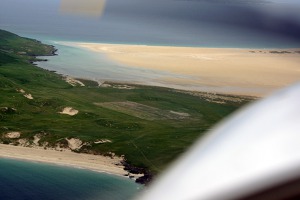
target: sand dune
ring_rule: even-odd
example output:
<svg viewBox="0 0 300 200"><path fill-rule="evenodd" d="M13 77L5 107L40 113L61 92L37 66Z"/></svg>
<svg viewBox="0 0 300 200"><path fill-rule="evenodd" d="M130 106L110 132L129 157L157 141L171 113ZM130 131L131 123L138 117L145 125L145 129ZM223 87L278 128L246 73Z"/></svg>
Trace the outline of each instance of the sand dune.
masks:
<svg viewBox="0 0 300 200"><path fill-rule="evenodd" d="M72 43L71 45L106 54L106 56L114 61L128 66L159 70L172 73L175 76L167 76L161 79L160 81L170 85L191 85L191 89L215 92L235 94L259 96L264 96L275 90L296 82L300 80L300 55L298 49L268 50L218 48L171 47L167 46L126 45L112 44L84 43Z"/></svg>
<svg viewBox="0 0 300 200"><path fill-rule="evenodd" d="M63 111L58 113L63 114L64 114L68 115L73 116L77 114L78 114L79 111L71 107L66 107L62 110Z"/></svg>

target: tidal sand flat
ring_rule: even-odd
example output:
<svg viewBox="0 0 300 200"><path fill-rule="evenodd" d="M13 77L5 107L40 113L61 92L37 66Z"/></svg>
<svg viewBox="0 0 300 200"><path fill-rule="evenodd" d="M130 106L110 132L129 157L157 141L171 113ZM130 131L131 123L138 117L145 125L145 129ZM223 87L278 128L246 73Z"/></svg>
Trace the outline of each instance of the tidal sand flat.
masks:
<svg viewBox="0 0 300 200"><path fill-rule="evenodd" d="M227 48L209 48L187 47L156 46L142 45L109 44L91 43L77 43L71 42L69 45L87 49L92 51L106 54L108 58L121 64L134 67L161 71L170 73L170 76L164 76L159 78L166 86L178 88L185 89L240 95L261 96L265 96L277 89L284 87L300 80L300 58L299 49L280 49L276 50L266 49L249 49ZM172 76L171 74L177 74L185 76Z"/></svg>

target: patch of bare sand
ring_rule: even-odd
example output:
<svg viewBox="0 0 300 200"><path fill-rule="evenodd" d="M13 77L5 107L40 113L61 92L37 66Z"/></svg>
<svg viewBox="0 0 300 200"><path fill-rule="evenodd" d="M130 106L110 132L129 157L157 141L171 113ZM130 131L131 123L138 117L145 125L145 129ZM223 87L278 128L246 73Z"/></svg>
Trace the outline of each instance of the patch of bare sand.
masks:
<svg viewBox="0 0 300 200"><path fill-rule="evenodd" d="M131 90L136 89L136 86L129 85L125 84L110 84L105 82L101 84L100 83L99 87L109 88L110 87L117 89Z"/></svg>
<svg viewBox="0 0 300 200"><path fill-rule="evenodd" d="M10 133L6 133L5 136L6 138L15 139L19 138L21 135L21 133L19 132L8 132Z"/></svg>
<svg viewBox="0 0 300 200"><path fill-rule="evenodd" d="M77 85L81 86L85 86L85 84L78 80L77 80L74 78L67 76L66 78L65 76L65 81L71 85L74 86L79 86Z"/></svg>
<svg viewBox="0 0 300 200"><path fill-rule="evenodd" d="M18 92L22 93L25 98L26 96L26 98L31 100L34 99L32 95L30 94L26 94L25 90L21 89L19 90L17 89Z"/></svg>
<svg viewBox="0 0 300 200"><path fill-rule="evenodd" d="M270 50L238 49L222 48L205 48L183 47L157 46L135 45L105 44L91 43L72 43L72 45L107 54L109 58L115 61L128 66L139 67L164 71L187 76L185 77L175 77L169 76L160 80L170 86L180 84L186 88L194 89L200 91L255 96L264 96L277 89L287 86L300 80L300 58L298 49L288 49L285 51L290 53L273 53L280 51Z"/></svg>
<svg viewBox="0 0 300 200"><path fill-rule="evenodd" d="M118 175L122 175L129 174L123 168L121 164L122 158L114 156L115 157L108 157L97 155L84 154L80 153L80 154L69 151L59 151L47 149L48 150L42 149L25 147L8 145L0 144L0 157L6 157L25 160L57 164L60 165L71 166L81 168Z"/></svg>
<svg viewBox="0 0 300 200"><path fill-rule="evenodd" d="M28 140L23 138L21 139L18 140L19 145L18 143L19 146L25 146L23 147L30 146L30 144Z"/></svg>
<svg viewBox="0 0 300 200"><path fill-rule="evenodd" d="M170 113L181 116L182 117L190 117L190 114L182 112L170 111Z"/></svg>
<svg viewBox="0 0 300 200"><path fill-rule="evenodd" d="M58 113L63 114L64 114L68 115L73 116L79 113L79 111L75 109L74 109L71 107L66 107L62 110L63 111Z"/></svg>
<svg viewBox="0 0 300 200"><path fill-rule="evenodd" d="M134 88L136 87L127 85L123 84L125 85L114 85L111 87L118 89L122 89L129 90L136 89Z"/></svg>
<svg viewBox="0 0 300 200"><path fill-rule="evenodd" d="M76 138L72 138L70 139L66 138L66 139L68 143L68 147L72 150L79 150L83 145L83 143L80 139Z"/></svg>
<svg viewBox="0 0 300 200"><path fill-rule="evenodd" d="M38 134L34 135L33 143L35 146L39 146L40 145L39 142L42 138L42 136Z"/></svg>
<svg viewBox="0 0 300 200"><path fill-rule="evenodd" d="M99 139L101 140L97 140L93 143L96 144L100 144L107 143L111 143L112 141L108 139Z"/></svg>
<svg viewBox="0 0 300 200"><path fill-rule="evenodd" d="M28 99L32 100L33 98L34 97L30 94L24 94L24 98L25 97Z"/></svg>
<svg viewBox="0 0 300 200"><path fill-rule="evenodd" d="M26 92L22 89L18 90L16 90L23 94Z"/></svg>

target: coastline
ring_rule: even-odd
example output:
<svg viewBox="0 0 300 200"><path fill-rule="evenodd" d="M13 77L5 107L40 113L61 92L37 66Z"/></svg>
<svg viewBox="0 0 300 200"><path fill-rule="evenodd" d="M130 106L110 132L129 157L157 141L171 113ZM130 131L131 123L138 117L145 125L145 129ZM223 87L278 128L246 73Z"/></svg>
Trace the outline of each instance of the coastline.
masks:
<svg viewBox="0 0 300 200"><path fill-rule="evenodd" d="M132 179L135 179L137 183L146 184L152 179L152 172L147 168L135 167L130 161L127 163L124 157L115 157L115 153L106 152L109 157L92 155L93 153L97 154L97 152L85 150L79 151L82 146L89 143L84 143L79 139L75 137L64 137L65 141L61 142L62 137L54 144L50 145L46 142L39 144L40 138L49 134L43 131L39 133L34 132L34 136L26 135L20 138L21 134L27 131L25 127L20 128L12 124L12 128L3 127L3 144L11 144L0 146L2 157L38 162L42 162L85 169L123 176L127 176ZM41 107L47 104L49 107L42 109L51 115L56 121L57 113L72 116L78 114L80 106L76 104L72 108L68 103L64 105L60 103L52 96L47 93L35 91L22 85L22 88L14 86L12 87L18 95L25 97L27 101L39 102L44 101ZM84 86L99 87L99 82L95 82L81 79L76 80L57 73L48 69L42 70L34 69L42 74L51 76L56 74L53 80L62 83L55 86L59 88L62 87L65 94L66 81L73 86ZM151 107L134 102L130 102L141 107L142 114L150 108L154 115L160 119L164 119L169 117L169 112L176 115L174 119L182 119L181 115L190 116L188 113L177 112L172 110L167 110L165 115L156 116L155 112L160 109ZM5 114L15 114L20 107L19 106L9 107L5 104L0 111ZM47 61L47 59L43 60L35 58L44 53L38 52L33 55L28 55L25 60L29 63L36 64L32 62ZM118 120L114 121L106 121L100 118L100 120L96 121L96 125L104 127L111 127L111 124L119 124ZM111 87L119 89L134 89L136 86L124 85L110 85L106 83L101 87ZM204 101L222 104L226 101L227 97L221 101L218 97L211 97L209 94ZM111 142L109 139L97 138L93 138L93 144ZM129 123L121 123L121 127L136 128L140 128L139 124L133 124ZM46 56L55 55L56 50L53 45L48 46L51 51L45 53ZM88 104L99 100L94 98L86 103ZM134 149L131 153L135 152L138 147L133 143ZM124 153L129 157L134 154ZM21 56L27 54L26 52L21 52ZM143 154L144 158L149 162L148 158ZM48 79L42 79L43 81L50 82ZM124 155L122 150L118 155ZM157 167L151 163L151 164L157 171ZM88 107L85 114L91 109ZM31 128L28 133L33 133ZM117 96L115 100L119 100L119 96ZM49 116L43 119L49 120ZM59 113L57 109L60 104ZM25 91L32 91L27 94ZM20 101L24 101L21 96ZM59 130L63 126L58 126ZM12 133L7 131L12 129ZM35 40L29 40L36 42L40 43ZM35 88L36 83L32 84ZM198 96L196 93L191 95ZM42 96L47 98L39 98ZM29 141L27 136L30 136ZM114 126L112 128L119 128ZM32 111L27 108L26 110Z"/></svg>
<svg viewBox="0 0 300 200"><path fill-rule="evenodd" d="M80 168L97 172L101 173L105 173L124 177L129 174L124 168L123 163L122 165L123 158L114 156L115 157L108 157L99 155L95 155L82 153L76 153L66 149L59 151L52 149L45 149L41 147L29 147L15 146L4 144L0 144L0 149L1 153L0 158L8 158L35 162L39 162L71 167ZM131 179L136 179L144 174L130 174Z"/></svg>
<svg viewBox="0 0 300 200"><path fill-rule="evenodd" d="M220 69L219 61L224 62L228 58L247 55L252 57L257 54L266 54L266 52L254 52L247 49L233 49L207 48L185 47L152 46L142 45L94 44L86 43L70 43L69 45L105 54L112 60L129 66L152 69L159 71L166 71L172 74L183 74L187 79L183 80L176 76L171 78L176 79L174 81L183 85L188 82L203 85L220 88L224 87L228 87L228 82L222 83L222 79L218 80L218 75L223 74L224 70ZM50 163L60 165L86 169L101 172L122 176L127 176L135 180L142 178L144 182L151 178L152 175L148 173L146 169L138 168L128 164L123 157L116 157L112 153L110 157L81 153L71 152L77 148L69 144L69 148L54 149L50 148L45 149L39 145L32 146L30 145L26 147L19 142L22 146L0 145L0 149L3 157L40 162ZM86 86L79 80L66 77L66 82L73 86ZM298 50L292 50L288 53L279 52L275 52L276 56L291 56L294 58L296 54L299 54ZM242 95L224 91L219 93L234 95L259 96L248 91ZM45 56L56 55L56 48L51 44L52 51ZM7 133L8 138L19 138L21 135L9 135L16 132ZM72 107L65 107L64 109L69 108L69 111L58 113L72 115L71 111ZM36 54L33 58L34 62L39 62L40 60L35 58L40 54ZM211 90L207 91L203 90L202 92L208 92L213 93L217 91ZM212 77L201 79L208 75ZM170 82L170 79L165 79L166 82ZM130 86L125 86L126 89L131 88ZM25 93L25 91L20 89L21 93ZM79 110L72 110L77 112L73 115L77 114ZM234 70L226 73L231 74L236 68ZM72 137L70 140L77 140ZM241 81L237 83L241 86ZM29 99L33 99L32 95Z"/></svg>
<svg viewBox="0 0 300 200"><path fill-rule="evenodd" d="M235 48L210 48L188 47L161 46L139 45L113 44L92 43L70 42L60 42L62 44L95 52L106 55L107 58L116 63L138 69L153 70L164 73L162 77L156 80L160 85L176 89L189 90L236 95L241 95L261 97L265 96L276 90L296 82L300 80L300 69L298 63L300 63L299 49L257 49Z"/></svg>

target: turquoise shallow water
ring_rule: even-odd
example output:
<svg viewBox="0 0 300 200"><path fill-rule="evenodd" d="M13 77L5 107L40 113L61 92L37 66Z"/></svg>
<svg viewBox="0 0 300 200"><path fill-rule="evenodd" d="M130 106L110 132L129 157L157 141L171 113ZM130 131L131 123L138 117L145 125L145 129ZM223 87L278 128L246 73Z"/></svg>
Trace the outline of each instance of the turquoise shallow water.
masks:
<svg viewBox="0 0 300 200"><path fill-rule="evenodd" d="M165 80L192 80L196 77L168 73L164 71L149 70L122 65L106 59L105 55L63 45L54 41L74 41L108 43L143 44L155 45L213 47L260 48L273 48L300 47L299 35L300 31L300 16L299 12L300 4L293 1L273 0L252 1L240 0L235 1L205 0L192 0L188 1L182 0L170 1L166 0L156 1L122 0L113 0L107 1L102 17L89 17L78 15L71 15L61 12L61 0L44 1L36 0L1 0L0 13L0 28L8 30L24 36L38 39L55 45L59 50L59 56L48 58L49 62L38 63L40 67L56 71L62 74L101 81L114 81L135 83L148 85L163 86L180 89L197 90L205 91L212 90L206 86L201 86L194 84L181 84L186 81L169 82ZM225 90L237 90L240 88L225 88Z"/></svg>
<svg viewBox="0 0 300 200"><path fill-rule="evenodd" d="M58 73L66 75L94 80L101 82L107 81L120 82L126 82L147 85L166 86L163 79L167 77L178 78L186 78L190 79L192 77L179 74L175 74L168 72L160 70L152 70L143 68L127 66L113 61L107 58L105 54L103 54L72 46L65 45L63 44L67 42L60 42L48 40L40 39L44 42L53 45L58 49L57 56L40 57L49 60L46 62L37 62L37 66L47 69L56 71Z"/></svg>
<svg viewBox="0 0 300 200"><path fill-rule="evenodd" d="M9 159L0 158L0 199L19 200L45 200L49 199L64 200L95 200L93 199L114 200L131 199L138 191L142 189L142 186L135 183L130 179L92 171L46 164L42 163L29 162Z"/></svg>

